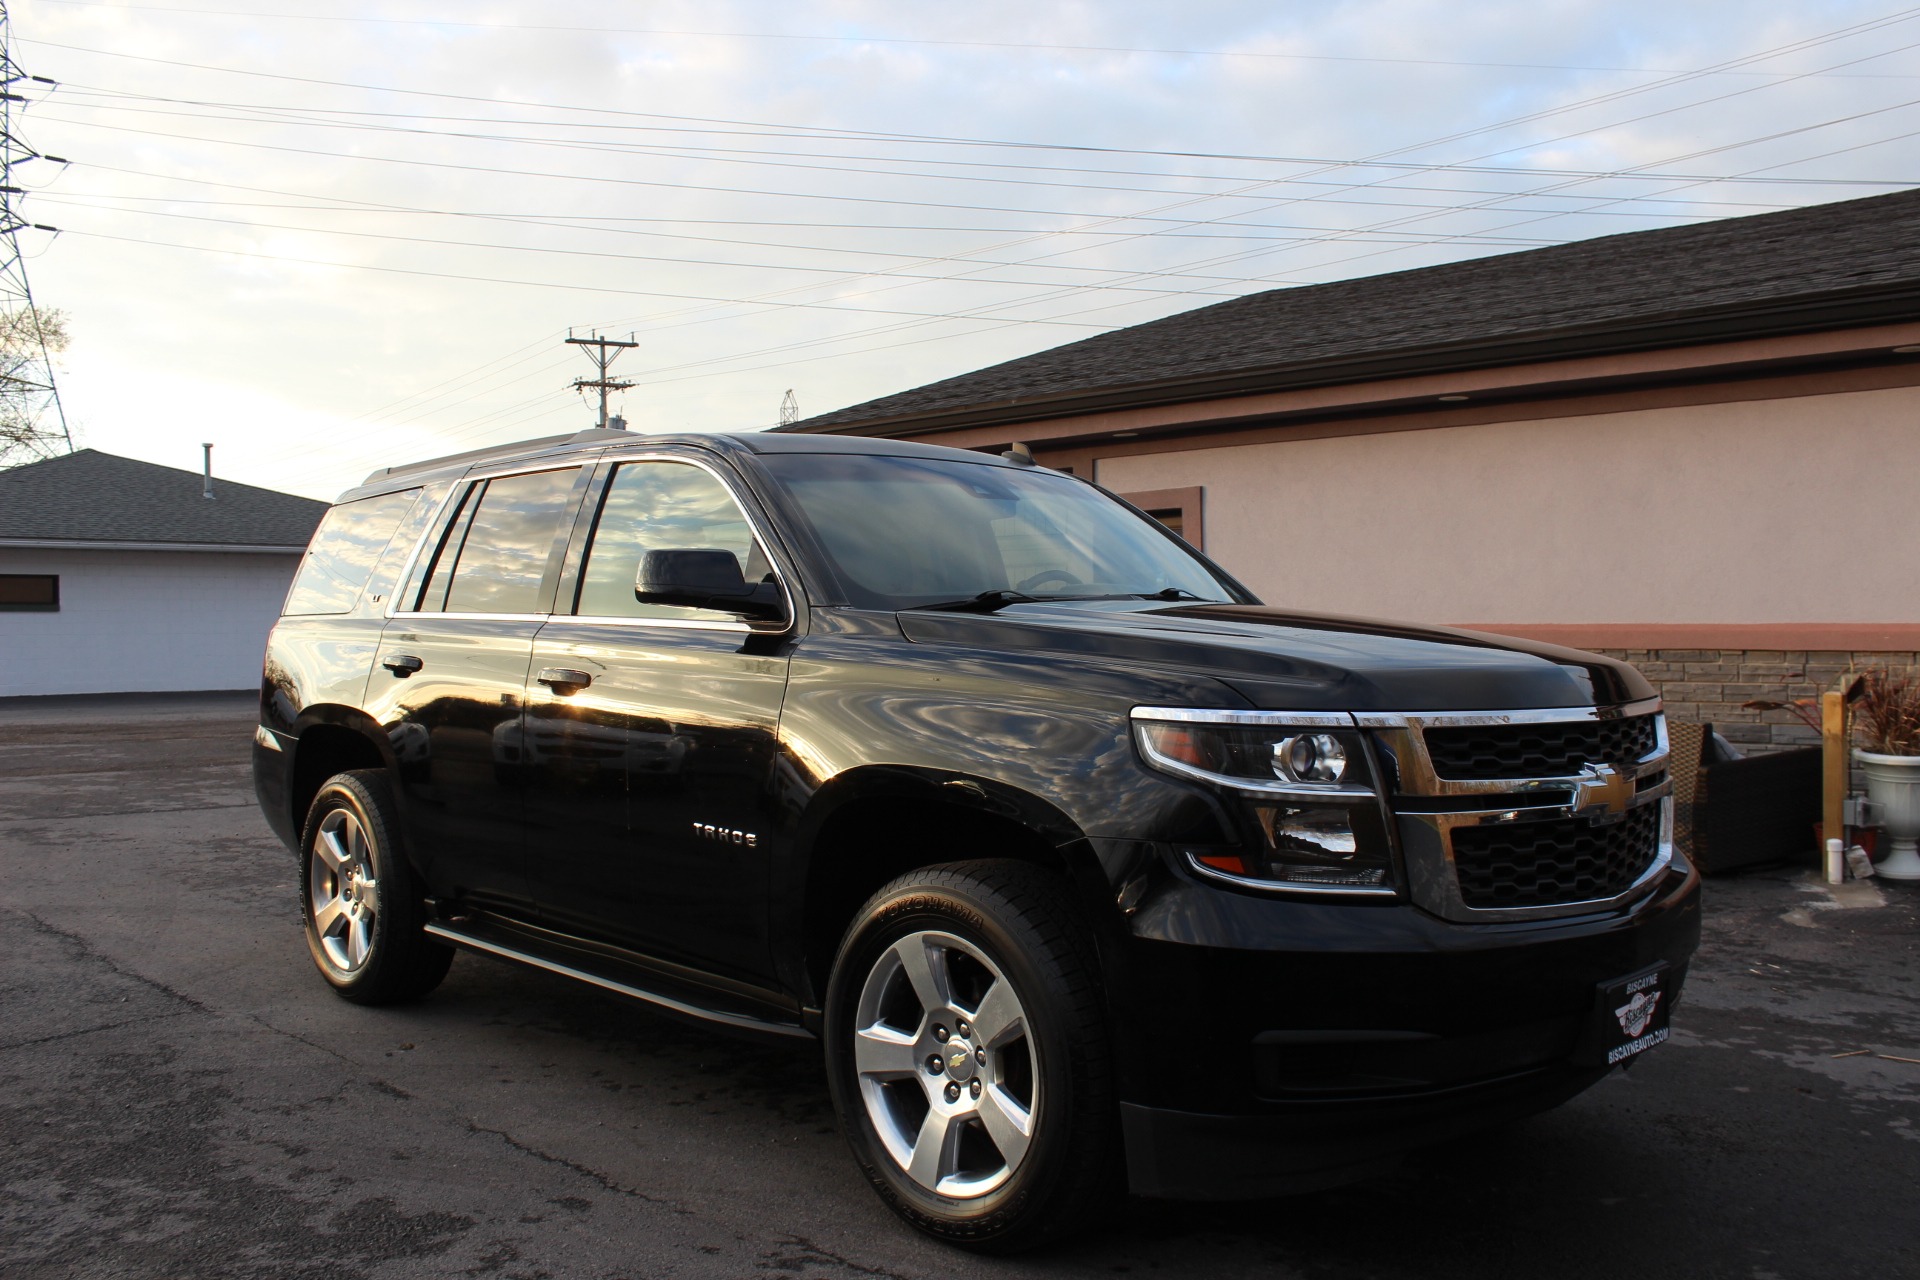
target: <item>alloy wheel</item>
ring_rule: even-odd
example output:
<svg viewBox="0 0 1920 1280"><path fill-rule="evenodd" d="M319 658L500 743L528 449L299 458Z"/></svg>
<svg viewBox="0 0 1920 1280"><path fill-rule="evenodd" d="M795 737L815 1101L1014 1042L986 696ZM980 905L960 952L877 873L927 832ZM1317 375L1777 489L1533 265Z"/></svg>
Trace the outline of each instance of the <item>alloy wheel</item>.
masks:
<svg viewBox="0 0 1920 1280"><path fill-rule="evenodd" d="M314 934L329 962L342 973L351 974L364 967L372 951L379 889L374 871L371 846L362 822L351 810L342 806L325 814L315 835L309 861L308 904Z"/></svg>
<svg viewBox="0 0 1920 1280"><path fill-rule="evenodd" d="M855 1018L853 1062L866 1115L890 1157L915 1184L939 1195L962 1199L987 1195L1010 1179L1028 1156L1041 1103L1036 1048L1020 996L993 960L978 947L951 933L921 930L899 938L876 958L861 990Z"/></svg>

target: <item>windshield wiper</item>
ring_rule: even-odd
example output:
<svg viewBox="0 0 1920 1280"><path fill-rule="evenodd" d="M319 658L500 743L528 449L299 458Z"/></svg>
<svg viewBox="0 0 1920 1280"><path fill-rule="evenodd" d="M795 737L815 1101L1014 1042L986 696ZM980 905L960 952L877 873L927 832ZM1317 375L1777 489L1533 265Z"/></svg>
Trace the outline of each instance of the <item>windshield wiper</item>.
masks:
<svg viewBox="0 0 1920 1280"><path fill-rule="evenodd" d="M910 606L917 610L992 613L1010 604L1036 601L1041 598L1008 589L995 589L982 592L966 599L914 606Z"/></svg>
<svg viewBox="0 0 1920 1280"><path fill-rule="evenodd" d="M1014 603L1067 602L1127 599L1206 602L1207 598L1182 588L1170 586L1155 592L1055 595L1036 596L1009 589L987 590L965 599L912 606L916 610L991 613Z"/></svg>

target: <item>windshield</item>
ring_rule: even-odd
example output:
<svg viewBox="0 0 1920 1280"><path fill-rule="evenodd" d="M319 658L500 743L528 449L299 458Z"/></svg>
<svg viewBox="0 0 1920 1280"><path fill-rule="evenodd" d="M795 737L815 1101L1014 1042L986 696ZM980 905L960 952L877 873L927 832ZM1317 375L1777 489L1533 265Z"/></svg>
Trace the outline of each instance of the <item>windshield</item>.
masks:
<svg viewBox="0 0 1920 1280"><path fill-rule="evenodd" d="M1169 599L1230 601L1235 595L1192 553L1155 523L1134 514L1096 489L1057 472L954 461L853 454L763 454L761 462L811 526L855 607L896 610L962 601L993 591L1048 598L1107 597L1167 593Z"/></svg>

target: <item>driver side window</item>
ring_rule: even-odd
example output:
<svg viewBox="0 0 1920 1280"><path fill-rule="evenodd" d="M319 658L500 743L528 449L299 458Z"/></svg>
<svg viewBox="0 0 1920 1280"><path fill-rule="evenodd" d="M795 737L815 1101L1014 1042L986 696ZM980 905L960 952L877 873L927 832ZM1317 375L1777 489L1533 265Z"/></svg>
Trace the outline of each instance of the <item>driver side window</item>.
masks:
<svg viewBox="0 0 1920 1280"><path fill-rule="evenodd" d="M748 583L770 579L773 568L731 492L709 472L693 464L671 461L645 461L620 464L608 485L597 517L582 574L576 614L586 616L735 622L736 616L723 611L641 603L635 599L634 584L641 557L647 550L718 549L734 554Z"/></svg>

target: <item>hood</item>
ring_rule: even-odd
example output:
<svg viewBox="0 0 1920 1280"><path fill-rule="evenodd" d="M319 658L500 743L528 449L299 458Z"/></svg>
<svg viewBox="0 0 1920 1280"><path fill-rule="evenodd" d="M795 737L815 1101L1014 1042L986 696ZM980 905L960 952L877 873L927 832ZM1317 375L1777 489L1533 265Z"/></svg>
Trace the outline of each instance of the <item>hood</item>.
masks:
<svg viewBox="0 0 1920 1280"><path fill-rule="evenodd" d="M902 611L899 623L910 641L1004 650L1042 650L1065 656L1172 667L1217 678L1245 696L1255 707L1278 710L1423 712L1507 710L1620 704L1656 696L1652 687L1628 664L1598 655L1511 637L1385 621L1294 612L1259 605L1146 605L1023 603L989 615L928 611Z"/></svg>

